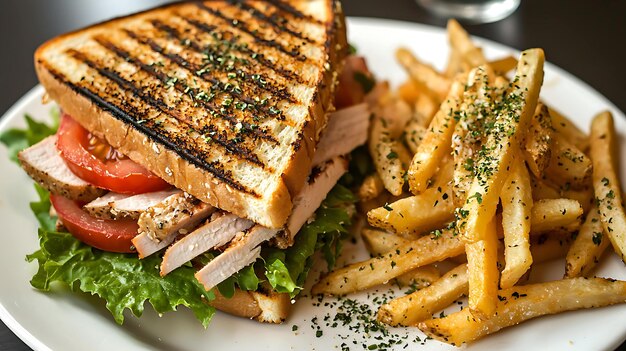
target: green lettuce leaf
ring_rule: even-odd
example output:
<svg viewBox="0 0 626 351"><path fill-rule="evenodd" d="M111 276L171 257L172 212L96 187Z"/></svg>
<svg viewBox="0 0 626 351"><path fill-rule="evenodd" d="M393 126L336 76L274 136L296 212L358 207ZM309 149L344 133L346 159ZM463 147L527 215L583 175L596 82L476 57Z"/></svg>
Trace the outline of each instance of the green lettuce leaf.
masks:
<svg viewBox="0 0 626 351"><path fill-rule="evenodd" d="M48 231L54 231L56 228L56 217L51 217L50 214L51 203L50 202L50 196L49 192L39 185L40 184L35 183L35 188L40 200L36 201L30 203L30 207L32 211L35 215L40 225L41 229Z"/></svg>
<svg viewBox="0 0 626 351"><path fill-rule="evenodd" d="M265 268L266 270L265 274L270 284L277 292L286 293L291 293L299 289L294 278L285 263L286 259L285 251L276 249L271 252L266 260Z"/></svg>
<svg viewBox="0 0 626 351"><path fill-rule="evenodd" d="M235 292L235 286L238 286L241 290L245 290L256 291L261 281L258 277L255 271L254 264L251 264L220 283L217 288L219 289L220 294L227 298L231 298Z"/></svg>
<svg viewBox="0 0 626 351"><path fill-rule="evenodd" d="M53 121L51 125L33 120L29 115L25 115L25 119L27 124L27 129L10 129L0 134L0 141L7 146L10 159L15 162L18 162L17 155L20 151L42 140L48 136L55 134L58 127L59 119L58 110L54 109L50 111Z"/></svg>
<svg viewBox="0 0 626 351"><path fill-rule="evenodd" d="M312 222L305 224L295 237L294 245L287 249L281 250L274 248L265 248L262 254L265 262L265 275L272 288L278 292L288 293L293 297L299 293L312 263L312 256L318 250L322 250L329 269L333 268L341 248L340 239L348 233L348 229L351 223L348 207L356 202L356 198L349 189L337 183L331 191L315 214L315 218Z"/></svg>
<svg viewBox="0 0 626 351"><path fill-rule="evenodd" d="M188 266L182 267L161 278L159 272L161 257L157 254L140 261L135 254L123 254L100 251L82 243L68 233L53 232L55 218L50 217L48 194L44 189L38 189L41 200L30 205L42 226L39 230L40 250L26 257L29 262L36 260L39 266L38 271L32 279L30 284L35 288L46 291L50 290L51 284L57 282L64 283L72 289L96 295L106 301L106 307L112 314L116 322L122 324L124 320L124 310L129 309L137 318L143 313L145 300L149 302L157 313L175 311L180 304L192 310L198 320L207 327L215 311L207 302L215 298L212 292L207 292L194 276L195 269Z"/></svg>

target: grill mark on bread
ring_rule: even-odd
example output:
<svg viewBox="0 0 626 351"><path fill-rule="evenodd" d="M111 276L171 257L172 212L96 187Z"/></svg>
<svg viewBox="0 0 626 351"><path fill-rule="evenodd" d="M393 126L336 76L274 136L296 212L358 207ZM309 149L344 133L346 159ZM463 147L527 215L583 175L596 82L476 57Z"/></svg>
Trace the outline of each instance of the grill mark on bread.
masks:
<svg viewBox="0 0 626 351"><path fill-rule="evenodd" d="M70 56L94 69L101 75L114 82L124 89L131 92L135 96L156 108L171 116L177 117L177 113L163 101L155 98L145 93L139 88L134 85L130 82L124 79L116 72L110 68L98 66L93 60L89 59L86 54L75 49L69 49L65 52Z"/></svg>
<svg viewBox="0 0 626 351"><path fill-rule="evenodd" d="M209 72L203 73L199 75L196 73L202 71L201 67L187 60L178 54L166 51L163 47L150 38L141 35L129 30L125 30L126 34L141 43L148 46L154 51L165 57L191 73L191 75L196 76L218 87L220 91L231 94L247 104L259 112L262 112L262 118L268 118L273 117L269 110L263 107L259 107L257 102L246 96L241 89L238 92L234 85L230 84L231 87L228 87L229 83L224 83L210 76ZM271 94L279 95L278 89L270 84L263 86L255 84ZM294 126L291 121L282 118L281 121L287 125ZM214 104L212 110L227 118L226 114L223 114L217 110ZM254 130L249 123L245 127L250 130ZM256 132L259 136L264 135L260 131ZM247 89L252 87L249 85L244 85ZM258 80L248 79L247 81L251 80L256 82ZM227 73L225 70L221 73Z"/></svg>
<svg viewBox="0 0 626 351"><path fill-rule="evenodd" d="M244 47L240 45L235 50L246 55L252 60L256 61L263 66L274 71L274 72L288 80L292 80L302 84L304 84L302 77L295 72L285 68L276 66L270 60L266 59L264 54L254 50L248 47ZM205 51L196 41L188 37L184 37L180 31L173 27L164 23L157 19L150 21L156 28L165 32L181 42L188 42L190 47L197 52L201 53ZM211 35L218 33L222 35L228 35L235 36L233 33L217 27L191 19L179 15L180 20L184 21L201 31ZM294 100L290 93L284 89L280 89L280 97L287 100Z"/></svg>
<svg viewBox="0 0 626 351"><path fill-rule="evenodd" d="M199 99L193 97L198 96L204 91L186 86L179 81L173 85L181 94L190 94L194 102L202 104L211 114L230 123L231 128L235 128L237 123L241 123L243 129L252 133L256 136L272 143L279 146L279 142L263 128L255 128L248 122L239 120L230 115L221 113L215 104ZM149 65L132 56L126 51L118 47L109 41L101 37L95 37L94 40L123 59L137 66L161 81L166 84L172 78L165 73L157 70L154 65ZM228 149L230 144L224 144L223 137L217 140ZM242 152L257 157L249 150L247 149L236 152ZM246 133L241 134L245 136L250 136ZM221 84L221 82L215 82L214 84Z"/></svg>
<svg viewBox="0 0 626 351"><path fill-rule="evenodd" d="M259 79L253 79L254 84L260 88L269 92L275 95L279 98L294 103L298 103L294 96L290 93L286 87L280 88L273 84L269 83L263 84ZM223 36L227 35L228 36L237 37L234 33L226 31L213 31L213 26L211 26L191 18L180 18L197 29L210 35L215 35L216 33ZM264 62L262 66L273 70L278 73L283 73L283 78L304 84L304 82L302 78L290 71L288 71L276 66L270 61L266 59L262 59ZM187 38L181 40L186 40L188 39L189 47L198 53L205 55L208 51L202 48L195 40ZM242 45L237 45L236 51L248 54L252 59L253 55L257 60L264 55L249 49L238 48ZM249 72L245 72L248 78L253 75ZM232 44L238 44L234 40L228 40ZM268 77L266 76L260 76L267 81ZM170 29L175 30L172 26L168 26ZM177 35L172 37L178 39ZM218 65L217 69L222 69Z"/></svg>
<svg viewBox="0 0 626 351"><path fill-rule="evenodd" d="M302 33L302 32L295 31L282 24L278 22L276 16L269 16L255 8L240 0L228 0L229 3L240 8L241 9L246 11L252 15L252 16L269 24L275 28L279 31L285 32L295 37L305 41L311 44L316 44L316 42Z"/></svg>
<svg viewBox="0 0 626 351"><path fill-rule="evenodd" d="M284 13L289 14L296 18L303 19L319 24L323 24L324 23L315 18L301 12L289 4L284 2L280 0L266 0L266 2L274 6L278 10Z"/></svg>
<svg viewBox="0 0 626 351"><path fill-rule="evenodd" d="M141 88L136 86L131 82L120 76L118 72L111 68L102 66L93 60L89 58L87 54L70 48L67 53L95 70L100 74L119 85L121 88L131 92L140 99L167 114L174 117L180 122L184 122L181 117L172 106L167 105L163 100L154 97L144 92ZM215 131L211 136L214 141L219 145L223 147L231 154L265 168L265 164L250 150L233 141L227 139L214 130L210 130L211 132ZM126 60L131 60L130 56L125 57L120 52L119 54L112 49L115 47L111 44L103 46ZM158 73L156 78L164 82L167 81L168 77L158 77Z"/></svg>
<svg viewBox="0 0 626 351"><path fill-rule="evenodd" d="M188 69L198 76L213 83L222 83L212 77L206 72L199 75L195 72L203 71L203 68L186 60L180 55L167 52L152 39L138 36L135 32L133 34L137 35L136 39L140 41L145 41L144 43L151 46L156 51L174 61L183 67ZM297 103L293 96L284 88L279 88L273 84L264 84L258 79L250 79L251 74L240 69L241 73L245 74L246 79L253 82L255 86L276 96L291 103ZM188 38L183 38L172 34L170 30L179 33L176 29L157 20L154 20L159 24L157 28L161 29L176 39L186 43L196 52L204 55L207 54L207 50L202 48L196 41ZM229 73L218 65L212 65L212 68L218 68L219 72L224 73ZM246 97L248 103L253 104L256 102ZM261 78L266 80L269 78L261 75ZM204 24L191 20L194 22L202 25ZM239 94L237 95L243 97L243 95ZM164 29L167 27L169 30Z"/></svg>
<svg viewBox="0 0 626 351"><path fill-rule="evenodd" d="M134 112L130 113L126 111L121 107L108 101L97 93L84 86L79 85L71 81L63 74L54 68L46 61L39 60L39 63L56 79L66 85L75 92L87 98L100 108L109 113L114 117L130 125L152 140L160 144L178 154L185 160L199 168L204 169L211 173L214 177L225 183L232 188L257 198L261 198L261 195L243 185L232 177L232 172L224 169L221 163L217 161L209 162L198 156L198 150L189 149L178 144L162 131L150 128L142 122L141 114L137 113L135 108L129 104L126 104L126 108ZM135 116L141 116L137 119Z"/></svg>
<svg viewBox="0 0 626 351"><path fill-rule="evenodd" d="M233 27L245 32L253 37L257 43L274 48L286 54L299 61L308 61L308 58L295 48L288 48L274 40L262 38L257 31L251 29L244 23L236 19L226 16L219 10L210 8L203 3L196 3L196 6L201 9L212 15L220 18L227 22L231 23Z"/></svg>

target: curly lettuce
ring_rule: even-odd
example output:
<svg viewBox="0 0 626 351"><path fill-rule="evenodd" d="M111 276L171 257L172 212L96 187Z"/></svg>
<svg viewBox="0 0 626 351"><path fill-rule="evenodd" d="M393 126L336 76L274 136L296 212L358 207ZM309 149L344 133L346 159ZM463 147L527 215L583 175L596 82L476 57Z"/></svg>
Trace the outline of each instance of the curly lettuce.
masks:
<svg viewBox="0 0 626 351"><path fill-rule="evenodd" d="M50 216L50 204L48 191L36 185L40 200L31 203L31 207L40 224L39 235L40 249L26 257L28 262L37 261L39 268L30 283L34 287L43 291L49 291L53 282L62 282L75 291L80 291L96 295L105 300L107 308L111 313L117 323L122 324L124 320L124 310L129 309L135 316L140 317L144 309L144 302L148 301L157 313L162 313L176 310L181 304L192 310L198 320L206 327L216 310L206 303L214 299L213 293L206 291L194 277L195 270L191 267L182 267L164 277L159 274L160 259L157 255L141 260L134 254L122 254L101 251L84 244L68 233L55 231L56 218Z"/></svg>
<svg viewBox="0 0 626 351"><path fill-rule="evenodd" d="M58 127L59 119L59 114L57 109L50 110L53 123L49 125L45 123L36 121L30 115L25 115L25 120L28 128L23 129L18 129L16 128L10 129L0 134L0 140L8 149L9 156L12 161L17 162L17 156L18 152L26 148L39 142L48 136L55 134Z"/></svg>

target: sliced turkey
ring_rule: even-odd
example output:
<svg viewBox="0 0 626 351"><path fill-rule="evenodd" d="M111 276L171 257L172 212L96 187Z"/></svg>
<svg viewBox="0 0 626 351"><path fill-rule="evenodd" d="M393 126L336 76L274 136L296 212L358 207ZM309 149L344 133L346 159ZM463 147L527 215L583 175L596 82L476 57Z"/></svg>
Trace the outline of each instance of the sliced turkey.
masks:
<svg viewBox="0 0 626 351"><path fill-rule="evenodd" d="M163 201L149 208L139 216L138 222L139 226L139 235L132 240L136 248L140 258L144 258L169 245L180 234L184 235L188 233L201 222L213 213L216 209L210 205L202 202L187 193L181 192L170 196Z"/></svg>
<svg viewBox="0 0 626 351"><path fill-rule="evenodd" d="M235 234L251 227L254 223L231 214L226 214L200 227L177 242L166 251L161 268L161 274L164 275L179 267L193 258L213 248L223 246L235 237ZM314 170L307 185L303 187L300 193L294 200L294 208L285 228L285 235L277 238L278 247L285 248L292 244L294 236L319 207L321 203L340 177L347 171L348 161L342 157L335 157ZM243 265L239 264L242 268L246 266L249 262Z"/></svg>
<svg viewBox="0 0 626 351"><path fill-rule="evenodd" d="M321 137L313 158L313 166L318 165L336 156L345 155L349 153L357 147L365 143L369 126L370 112L367 103L363 103L334 112L330 115L328 125Z"/></svg>
<svg viewBox="0 0 626 351"><path fill-rule="evenodd" d="M96 199L84 206L85 210L95 217L105 219L122 219L127 218L138 219L141 213L162 202L169 197L182 192L177 189L166 190L147 193L134 195L122 194L111 192Z"/></svg>
<svg viewBox="0 0 626 351"><path fill-rule="evenodd" d="M259 245L275 236L279 230L271 229L257 225L239 237L232 241L228 248L195 274L199 282L203 284L206 290L210 290L235 273L257 260L260 256L261 249Z"/></svg>
<svg viewBox="0 0 626 351"><path fill-rule="evenodd" d="M250 228L254 223L249 220L241 218L233 214L227 213L221 213L221 215L196 229L192 232L184 237L168 248L163 258L161 266L161 276L165 275L199 255L211 249L223 246L232 240L236 234Z"/></svg>
<svg viewBox="0 0 626 351"><path fill-rule="evenodd" d="M158 242L151 239L146 233L142 233L133 238L132 242L136 249L138 254L138 258L142 259L153 254L170 245L178 235L178 232L172 232L169 236Z"/></svg>
<svg viewBox="0 0 626 351"><path fill-rule="evenodd" d="M53 194L62 196L73 200L90 201L104 194L106 190L98 188L92 185L78 177L69 169L65 162L59 154L56 147L57 136L50 136L38 143L20 152L18 157L22 166L29 176Z"/></svg>
<svg viewBox="0 0 626 351"><path fill-rule="evenodd" d="M288 219L284 232L276 237L276 245L281 248L286 248L292 245L294 237L301 228L320 206L322 202L341 177L348 169L348 162L345 158L338 156L323 164L316 169L311 175L308 182L294 199L292 213Z"/></svg>

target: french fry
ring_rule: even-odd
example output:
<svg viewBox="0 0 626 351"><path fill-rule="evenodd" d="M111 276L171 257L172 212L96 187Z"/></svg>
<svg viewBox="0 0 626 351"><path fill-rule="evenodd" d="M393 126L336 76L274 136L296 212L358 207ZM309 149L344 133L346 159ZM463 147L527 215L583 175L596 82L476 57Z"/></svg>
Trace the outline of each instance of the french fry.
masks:
<svg viewBox="0 0 626 351"><path fill-rule="evenodd" d="M583 132L566 117L558 111L551 107L549 107L549 111L552 121L552 125L555 131L564 138L574 145L580 150L584 152L588 151L590 143L589 138L586 133Z"/></svg>
<svg viewBox="0 0 626 351"><path fill-rule="evenodd" d="M450 152L451 148L450 143L455 124L453 114L458 108L464 89L464 83L460 81L455 81L450 89L450 92L433 118L419 147L413 158L408 171L408 180L411 192L417 195L426 189L430 179L435 173L439 164L441 159Z"/></svg>
<svg viewBox="0 0 626 351"><path fill-rule="evenodd" d="M460 53L452 48L451 48L448 59L448 62L444 71L444 75L450 79L454 78L457 74L467 70L468 66L465 62L464 64L462 57Z"/></svg>
<svg viewBox="0 0 626 351"><path fill-rule="evenodd" d="M620 180L617 174L616 139L613 118L610 112L606 111L594 116L591 126L591 135L590 139L591 147L590 155L593 161L593 183L604 231L608 236L616 253L621 257L622 261L626 262L626 217L624 210Z"/></svg>
<svg viewBox="0 0 626 351"><path fill-rule="evenodd" d="M406 246L410 244L410 240L402 237L398 235L375 229L362 229L361 236L367 248L371 255L376 256L382 255L389 252ZM416 289L420 289L429 285L440 277L439 270L435 267L431 265L417 268L401 275L395 279L396 283L402 286L410 286Z"/></svg>
<svg viewBox="0 0 626 351"><path fill-rule="evenodd" d="M414 106L416 118L422 126L427 127L429 126L434 116L439 109L440 103L427 94L422 94L417 100Z"/></svg>
<svg viewBox="0 0 626 351"><path fill-rule="evenodd" d="M427 287L440 278L440 273L438 269L432 265L426 265L428 266L419 267L412 270L399 276L395 280L396 284L402 287L409 286L414 289L421 289Z"/></svg>
<svg viewBox="0 0 626 351"><path fill-rule="evenodd" d="M436 174L431 179L432 187L437 188L448 189L452 186L453 182L453 172L454 166L452 157L448 155L443 158L440 162L440 166Z"/></svg>
<svg viewBox="0 0 626 351"><path fill-rule="evenodd" d="M495 113L490 109L495 106L494 95L499 95L492 86L493 78L493 72L485 65L472 70L468 76L468 81L459 110L457 120L452 137L454 165L454 189L457 206L462 206L465 201L473 179L473 163L483 143L486 136L484 132L485 126L492 123L495 118Z"/></svg>
<svg viewBox="0 0 626 351"><path fill-rule="evenodd" d="M535 110L543 78L543 69L544 55L541 49L533 49L522 52L512 90L503 104L503 111L499 114L483 147L486 151L475 162L474 178L466 202L458 213L457 227L465 242L470 281L469 296L469 307L474 314L482 318L489 317L494 311L496 298L493 286L497 291L498 275L496 264L497 250L493 247L496 240L495 230L490 230L489 226L495 214L500 190L508 175L512 156L512 150L519 144ZM473 272L483 272L478 274Z"/></svg>
<svg viewBox="0 0 626 351"><path fill-rule="evenodd" d="M468 34L455 19L450 19L447 24L447 28L448 38L452 49L458 52L465 62L467 62L471 68L486 64L487 62L481 50L473 44Z"/></svg>
<svg viewBox="0 0 626 351"><path fill-rule="evenodd" d="M531 211L531 230L534 234L558 230L560 228L577 229L580 225L583 212L582 206L575 200L561 198L563 199L547 199L535 201Z"/></svg>
<svg viewBox="0 0 626 351"><path fill-rule="evenodd" d="M432 187L418 195L411 196L381 207L370 210L367 214L368 221L372 226L389 230L402 235L419 234L431 230L439 228L454 218L454 210L455 208L452 191L445 188Z"/></svg>
<svg viewBox="0 0 626 351"><path fill-rule="evenodd" d="M450 187L452 172L452 162L448 159L444 159L436 177L433 180L433 186L422 193L417 195L401 199L390 204L369 211L367 215L369 223L373 226L389 230L402 235L420 234L424 232L443 227L443 225L452 220L454 216L454 197Z"/></svg>
<svg viewBox="0 0 626 351"><path fill-rule="evenodd" d="M384 252L384 255L364 261L351 264L331 272L317 284L315 294L343 295L382 284L418 267L461 255L465 252L463 243L453 229L444 229L435 231L416 240L399 240L398 236L390 233L386 240L396 246L391 250ZM544 261L543 255L551 257L554 251L561 257L565 256L569 242L570 234L564 238L535 232L533 228L537 227L547 231L557 230L568 223L561 218L555 220L552 215L545 218L539 212L531 216L531 236L539 235L539 240L531 238L531 252L536 263ZM563 200L562 205L571 205L574 200L560 199L556 202L549 201L544 205L532 206L540 211L544 208L550 211L562 211L557 204ZM567 216L576 223L580 223L579 217ZM541 252L544 247L546 252ZM395 251L399 248L400 252Z"/></svg>
<svg viewBox="0 0 626 351"><path fill-rule="evenodd" d="M582 276L587 276L589 272L593 269L598 262L600 257L603 253L609 244L609 240L604 234L604 232L598 209L594 206L587 216L585 221L577 235L568 252L566 258L565 278L570 278Z"/></svg>
<svg viewBox="0 0 626 351"><path fill-rule="evenodd" d="M481 320L474 318L468 308L442 318L428 320L418 324L418 328L432 338L457 346L480 338L487 335L536 317L579 309L605 306L626 302L626 282L599 278L573 278L543 283L512 287L499 291L496 306L496 312L488 319Z"/></svg>
<svg viewBox="0 0 626 351"><path fill-rule="evenodd" d="M410 244L410 240L394 234L375 229L362 229L361 236L368 250L373 257L382 255L388 252L392 251ZM420 289L429 285L440 277L439 269L431 265L420 267L403 274L395 278L395 282L401 286L410 286L416 289Z"/></svg>
<svg viewBox="0 0 626 351"><path fill-rule="evenodd" d="M517 60L512 56L506 56L506 57L488 62L487 64L492 68L497 75L503 76L510 71L514 69L517 65Z"/></svg>
<svg viewBox="0 0 626 351"><path fill-rule="evenodd" d="M374 165L386 189L392 194L397 196L401 194L405 182L404 178L405 170L402 159L410 157L407 150L399 141L391 139L390 132L385 125L386 121L382 118L377 116L373 120L368 144L370 153L372 156Z"/></svg>
<svg viewBox="0 0 626 351"><path fill-rule="evenodd" d="M534 238L530 248L534 262L541 262L546 260L536 260L534 256L538 253L543 256L545 254L539 251L544 243L549 242L551 238L555 238L559 235L543 235L552 231L558 231L560 228L569 226L573 223L579 223L580 217L573 215L568 217L569 219L561 219L553 220L553 218L559 218L557 213L561 213L569 208L576 208L574 203L568 200L564 202L545 201L536 208L534 217L531 212L531 236ZM362 230L361 235L364 242L369 252L375 255L382 255L398 248L402 248L408 246L412 241L404 236L382 230L366 228ZM558 257L563 257L566 251L560 250L554 250ZM551 214L544 218L541 212L545 210ZM503 231L498 231L498 238L500 239L504 237ZM550 242L550 248L546 249L546 253L554 249ZM532 230L532 228L538 228L542 231ZM575 214L580 210L575 210L571 212ZM558 203L564 204L564 206L557 206ZM558 252L564 253L560 256ZM561 238L557 239L562 242Z"/></svg>
<svg viewBox="0 0 626 351"><path fill-rule="evenodd" d="M377 197L385 190L383 182L378 173L369 174L364 180L360 186L358 192L358 196L361 201L365 201L373 199Z"/></svg>
<svg viewBox="0 0 626 351"><path fill-rule="evenodd" d="M573 189L569 188L559 189L544 181L531 176L532 195L533 199L537 200L566 198L578 201L582 207L584 213L588 213L594 201L593 186L587 186L580 189Z"/></svg>
<svg viewBox="0 0 626 351"><path fill-rule="evenodd" d="M501 274L500 287L507 288L515 285L519 279L530 267L533 261L530 250L529 236L531 223L531 210L533 206L533 202L529 176L528 172L523 160L519 157L513 164L511 173L504 186L501 194L502 212L502 224L504 232L504 243L505 267Z"/></svg>
<svg viewBox="0 0 626 351"><path fill-rule="evenodd" d="M398 61L405 69L409 75L417 84L426 88L431 94L434 97L441 101L447 96L451 83L449 79L440 73L430 65L420 61L408 49L402 48L396 49L396 57Z"/></svg>
<svg viewBox="0 0 626 351"><path fill-rule="evenodd" d="M551 119L547 108L543 103L538 103L533 117L530 124L530 128L528 132L523 151L524 158L526 159L528 166L535 177L542 179L545 168L549 165L552 153L552 144L553 136Z"/></svg>
<svg viewBox="0 0 626 351"><path fill-rule="evenodd" d="M546 176L553 182L561 186L565 186L578 189L586 186L590 183L592 175L592 162L583 152L564 138L559 134L555 134L552 143L552 154L548 165L545 169Z"/></svg>
<svg viewBox="0 0 626 351"><path fill-rule="evenodd" d="M435 188L430 188L422 194L401 199L385 206L373 209L368 212L368 221L372 226L388 230L409 237L416 233L420 233L439 228L452 219L454 206L449 196L444 200L444 194L452 194L449 190L440 192ZM531 233L536 234L563 229L567 231L574 231L580 227L583 208L576 200L558 198L560 199L547 199L536 201L531 209Z"/></svg>
<svg viewBox="0 0 626 351"><path fill-rule="evenodd" d="M409 121L406 126L403 136L404 136L404 140L410 151L414 154L418 149L426 133L426 128L424 127L414 118Z"/></svg>
<svg viewBox="0 0 626 351"><path fill-rule="evenodd" d="M532 195L533 199L537 200L548 199L556 199L562 197L559 190L544 181L533 176L531 177Z"/></svg>
<svg viewBox="0 0 626 351"><path fill-rule="evenodd" d="M393 300L381 306L378 313L378 321L394 326L398 325L411 326L421 321L431 318L432 314L446 307L464 295L467 295L469 286L468 282L467 265L461 264L443 275L440 279L433 282L426 288ZM540 244L536 242L532 249L533 257L537 255L536 264L562 257L567 253L568 241L557 237L545 237Z"/></svg>
<svg viewBox="0 0 626 351"><path fill-rule="evenodd" d="M405 127L408 122L413 119L413 113L410 105L397 96L391 95L384 104L381 105L380 113L385 122L385 127L389 132L389 136L393 139L398 139L403 133Z"/></svg>
<svg viewBox="0 0 626 351"><path fill-rule="evenodd" d="M372 209L380 207L386 205L384 204L392 203L408 196L410 194L404 193L398 196L395 196L384 190L380 195L375 198L368 200L363 201L359 201L358 205L358 210L361 214L365 214Z"/></svg>
<svg viewBox="0 0 626 351"><path fill-rule="evenodd" d="M590 185L584 187L580 189L569 189L561 191L561 197L566 198L572 199L578 201L582 207L584 213L588 213L593 205L594 203L594 196L593 187Z"/></svg>
<svg viewBox="0 0 626 351"><path fill-rule="evenodd" d="M438 231L433 234L424 236L399 249L371 259L349 265L331 272L319 281L313 288L313 294L343 295L382 284L414 269L423 266L462 254L464 250L464 245L456 234L450 228L448 230Z"/></svg>
<svg viewBox="0 0 626 351"><path fill-rule="evenodd" d="M500 273L498 267L498 244L495 219L494 217L486 228L482 240L466 243L465 250L468 262L468 271L469 295L468 304L472 314L478 318L486 318L492 315L495 310Z"/></svg>
<svg viewBox="0 0 626 351"><path fill-rule="evenodd" d="M420 92L419 88L412 79L409 79L398 87L398 95L407 103L412 105L415 104L419 97L422 92Z"/></svg>
<svg viewBox="0 0 626 351"><path fill-rule="evenodd" d="M402 248L410 244L411 240L398 235L381 230L375 229L370 229L366 228L361 231L361 236L369 252L374 256L382 255L398 248Z"/></svg>
<svg viewBox="0 0 626 351"><path fill-rule="evenodd" d="M544 55L541 49L532 49L522 52L516 75L514 87L503 107L507 111L502 111L496 120L485 146L487 152L475 162L475 175L466 203L460 212L461 220L456 224L463 234L464 240L469 243L479 241L483 239L482 235L495 212L498 202L499 192L508 174L507 170L511 162L511 149L518 145L534 113L543 77L543 69ZM468 262L471 270L471 261Z"/></svg>
<svg viewBox="0 0 626 351"><path fill-rule="evenodd" d="M468 276L466 264L462 264L449 271L440 278L427 287L411 294L393 300L388 303L382 305L378 311L377 318L380 322L394 326L410 326L414 325L418 322L431 318L432 314L448 306L468 291Z"/></svg>

